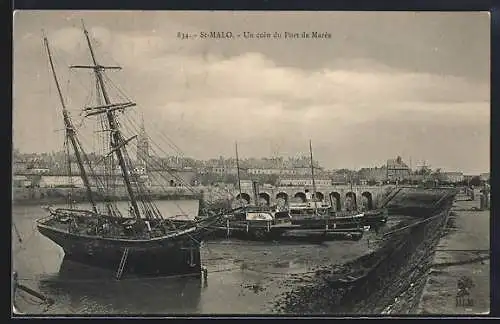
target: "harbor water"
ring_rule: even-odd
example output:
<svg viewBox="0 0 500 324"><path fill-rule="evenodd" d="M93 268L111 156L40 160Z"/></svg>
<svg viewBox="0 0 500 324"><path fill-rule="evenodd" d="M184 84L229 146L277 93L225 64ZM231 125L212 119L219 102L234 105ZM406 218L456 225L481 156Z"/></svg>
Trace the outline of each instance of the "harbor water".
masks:
<svg viewBox="0 0 500 324"><path fill-rule="evenodd" d="M112 272L86 266L65 260L63 250L54 243L36 232L35 219L45 216L45 211L38 206L14 206L12 218L22 239L20 243L14 229L12 235L13 251L12 258L13 270L18 272L20 283L38 291L53 299L55 303L47 308L40 306L29 296L20 291L16 297L16 304L24 313L41 314L254 314L275 313L274 304L279 296L300 284L306 276L313 274L318 265L345 263L371 251L365 237L357 242L350 241L330 242L321 245L305 244L287 244L232 241L227 240L202 242L202 263L208 270L207 280L190 277L158 278L125 278L120 281L115 280ZM196 215L199 201L157 201L158 208L166 218L182 214ZM126 210L127 206L124 204L120 207Z"/></svg>

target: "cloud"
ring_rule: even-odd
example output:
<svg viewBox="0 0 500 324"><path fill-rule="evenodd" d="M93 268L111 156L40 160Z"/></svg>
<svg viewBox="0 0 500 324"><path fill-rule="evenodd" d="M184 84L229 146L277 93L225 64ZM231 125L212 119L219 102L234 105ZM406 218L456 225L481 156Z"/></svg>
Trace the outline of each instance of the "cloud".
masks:
<svg viewBox="0 0 500 324"><path fill-rule="evenodd" d="M474 83L464 78L451 76L425 73L412 73L390 67L376 61L365 59L348 59L336 60L334 68L310 71L281 65L258 52L250 52L228 58L212 53L217 44L209 41L189 41L176 39L173 32L168 36L152 33L139 35L120 33L113 33L101 26L89 30L103 51L99 53L116 61L141 78L145 76L160 85L175 86L169 93L161 93L169 99L189 90L189 97L241 97L279 100L292 106L294 101L308 102L312 105L346 104L361 105L394 102L474 102L489 101L489 88L488 84ZM86 52L81 31L75 28L68 28L55 32L53 45L69 52Z"/></svg>
<svg viewBox="0 0 500 324"><path fill-rule="evenodd" d="M111 76L138 104L141 112L182 147L186 147L186 154L204 158L219 155L220 151L232 155L232 141L241 140L258 155L269 155L269 141L284 143L280 150L290 152L304 151L309 137L319 147L326 147L335 152L335 147L345 148L345 140L352 136L357 137L356 146L361 148L364 142L371 152L375 150L378 127L387 127L384 134L387 138L392 131L404 133L406 125L411 125L412 136L418 133L417 128L441 124L449 129L461 127L468 130L489 125L489 85L454 76L404 71L371 59L336 59L323 68L315 70L282 65L256 49L239 55L227 56L220 49L221 43L210 41L196 41L180 40L174 35L176 30L191 31L187 28L172 28L168 34L160 31L138 32L113 32L100 26L89 29L97 42L96 50L101 63L110 65L119 64L125 69ZM83 64L89 60L83 35L78 28L65 28L50 34L50 38L54 48L63 52L66 61ZM396 141L394 151L423 147L416 138L403 135L407 144ZM446 138L449 143L458 141L466 133ZM336 153L319 153L330 159ZM432 135L436 136L438 127L433 126ZM373 153L358 156L366 160ZM30 104L40 100L31 97ZM70 92L71 97L83 97Z"/></svg>
<svg viewBox="0 0 500 324"><path fill-rule="evenodd" d="M205 122L219 123L219 119L225 121L224 115L236 116L240 113L251 115L258 120L267 118L272 119L280 115L286 120L295 118L300 119L305 123L319 119L335 120L339 123L352 124L372 119L382 115L390 117L391 113L407 112L411 113L424 112L428 115L440 116L449 114L463 118L489 118L489 89L487 85L472 83L463 78L393 71L392 73L385 72L338 70L307 71L295 68L282 67L258 53L249 53L241 56L225 59L214 58L206 61L199 57L169 56L159 58L149 61L159 69L152 71L148 70L148 79L155 80L155 85L166 90L158 92L158 96L149 97L148 101L158 110L169 110L174 104L177 110L192 115L202 115L208 111L215 115L218 110L221 116L214 117L206 116Z"/></svg>
<svg viewBox="0 0 500 324"><path fill-rule="evenodd" d="M194 74L206 74L205 88L216 95L225 96L229 94L253 97L278 97L285 101L302 100L308 100L316 102L337 104L342 103L351 104L377 102L397 102L401 101L436 102L488 101L488 86L473 84L462 78L395 71L390 73L370 70L360 71L341 69L327 69L316 71L309 71L293 68L280 66L258 53L248 53L243 55L227 59L223 59L213 62L205 62L196 58L187 58L189 70L183 69L182 73L188 78ZM162 66L161 61L165 60L176 59L168 56L152 62L157 66ZM161 67L158 71L164 71Z"/></svg>

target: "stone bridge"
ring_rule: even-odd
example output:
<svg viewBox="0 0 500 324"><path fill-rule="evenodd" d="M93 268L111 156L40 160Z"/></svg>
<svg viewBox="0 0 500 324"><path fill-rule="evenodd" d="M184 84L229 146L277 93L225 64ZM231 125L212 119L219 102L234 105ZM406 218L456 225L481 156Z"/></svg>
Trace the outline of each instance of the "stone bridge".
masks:
<svg viewBox="0 0 500 324"><path fill-rule="evenodd" d="M316 189L316 197L323 202L334 205L335 210L358 209L362 207L366 210L374 209L386 190L387 186L359 186L341 185L323 186L319 185ZM272 205L282 203L286 203L293 199L300 201L305 201L306 195L304 187L264 187L259 187L259 199L261 204ZM229 190L231 196L243 199L250 203L255 203L253 191L251 188L242 188L241 197L237 189Z"/></svg>

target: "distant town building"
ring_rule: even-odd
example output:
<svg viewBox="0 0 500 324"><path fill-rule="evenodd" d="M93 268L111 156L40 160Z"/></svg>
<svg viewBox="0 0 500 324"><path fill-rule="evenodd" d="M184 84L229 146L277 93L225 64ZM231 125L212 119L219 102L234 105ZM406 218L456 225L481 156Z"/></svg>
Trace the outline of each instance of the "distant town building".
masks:
<svg viewBox="0 0 500 324"><path fill-rule="evenodd" d="M240 166L240 174L245 173L249 175L296 175L311 176L311 168L286 168L282 169L278 168L268 168L246 167L243 163L243 166ZM211 166L204 168L204 173L211 173L221 175L237 175L238 171L237 166L227 165L219 165L215 166ZM322 173L322 169L319 168L315 169L318 174Z"/></svg>
<svg viewBox="0 0 500 324"><path fill-rule="evenodd" d="M194 185L196 176L196 174L194 171L172 170L165 170L161 171L148 171L147 175L149 180L148 184L153 187L155 186L160 187L184 187Z"/></svg>
<svg viewBox="0 0 500 324"><path fill-rule="evenodd" d="M347 184L351 183L356 184L360 183L360 178L358 174L358 172L350 170L344 169L340 169L342 170L337 170L330 174L329 177L332 181L333 186L334 185L340 185Z"/></svg>
<svg viewBox="0 0 500 324"><path fill-rule="evenodd" d="M18 188L25 188L30 187L32 183L30 179L26 176L18 175L14 175L13 180L12 186Z"/></svg>
<svg viewBox="0 0 500 324"><path fill-rule="evenodd" d="M360 181L373 182L373 181L378 183L387 180L387 168L385 167L376 167L374 168L363 168L358 171L358 174Z"/></svg>
<svg viewBox="0 0 500 324"><path fill-rule="evenodd" d="M240 159L239 164L240 170L250 175L310 175L311 171L310 162L308 157L290 158L286 161L281 157L274 157L272 158L254 158ZM224 159L222 156L217 159L211 159L206 162L204 168L200 171L203 173L213 173L221 175L237 174L237 164L235 158ZM315 160L315 170L319 173L323 171L323 170Z"/></svg>
<svg viewBox="0 0 500 324"><path fill-rule="evenodd" d="M280 169L268 168L251 168L247 169L247 171L248 174L257 175L276 175L281 174L281 170Z"/></svg>
<svg viewBox="0 0 500 324"><path fill-rule="evenodd" d="M238 171L236 167L224 166L213 166L206 168L206 170L209 174L210 173L221 175L237 175ZM239 171L242 172L242 170Z"/></svg>
<svg viewBox="0 0 500 324"><path fill-rule="evenodd" d="M441 172L440 175L439 180L444 182L453 183L458 183L463 181L464 179L464 174L461 172Z"/></svg>
<svg viewBox="0 0 500 324"><path fill-rule="evenodd" d="M400 156L396 157L398 158L387 160L386 168L387 175L387 179L390 180L398 180L400 181L405 179L409 179L411 174L411 171L407 164L405 164Z"/></svg>
<svg viewBox="0 0 500 324"><path fill-rule="evenodd" d="M280 186L311 186L313 185L313 181L311 177L312 176L303 176L298 175L294 176L286 176L280 177L279 181L278 182ZM315 178L315 184L319 186L324 185L331 185L333 181L329 178L319 177L321 178Z"/></svg>
<svg viewBox="0 0 500 324"><path fill-rule="evenodd" d="M76 187L83 188L84 184L82 178L79 176L71 176L73 177L65 176L53 176L47 175L41 177L39 181L39 187L44 188L70 187Z"/></svg>
<svg viewBox="0 0 500 324"><path fill-rule="evenodd" d="M335 172L331 177L331 181L333 185L347 184L348 182L348 175L344 173L337 173Z"/></svg>
<svg viewBox="0 0 500 324"><path fill-rule="evenodd" d="M485 181L485 182L490 180L490 174L489 172L487 173L481 173L479 176L481 181Z"/></svg>
<svg viewBox="0 0 500 324"><path fill-rule="evenodd" d="M50 169L49 168L37 167L33 167L35 168L31 168L27 169L25 174L34 175L44 175L49 173L50 171Z"/></svg>
<svg viewBox="0 0 500 324"><path fill-rule="evenodd" d="M102 164L96 166L92 166L93 173L99 176L121 176L122 172L120 167L117 162L113 166L109 165L103 165L103 163L100 163ZM139 165L133 170L134 172L142 170L146 169L143 165ZM75 174L80 174L79 170L76 166L76 168L72 167L72 173Z"/></svg>
<svg viewBox="0 0 500 324"><path fill-rule="evenodd" d="M28 167L28 163L27 161L19 160L15 160L13 164L13 173L15 174L19 174L26 173L26 171Z"/></svg>
<svg viewBox="0 0 500 324"><path fill-rule="evenodd" d="M475 175L464 175L464 182L470 182L474 177L478 177Z"/></svg>
<svg viewBox="0 0 500 324"><path fill-rule="evenodd" d="M309 175L310 177L311 173L311 167L309 166L305 166L303 167L298 167L292 168L295 170L295 174L300 175L305 175L303 176ZM316 167L315 168L314 167L315 171L318 174L322 172L323 170L322 168Z"/></svg>
<svg viewBox="0 0 500 324"><path fill-rule="evenodd" d="M297 170L296 169L284 168L286 169L281 169L280 172L281 175L295 175L297 174Z"/></svg>

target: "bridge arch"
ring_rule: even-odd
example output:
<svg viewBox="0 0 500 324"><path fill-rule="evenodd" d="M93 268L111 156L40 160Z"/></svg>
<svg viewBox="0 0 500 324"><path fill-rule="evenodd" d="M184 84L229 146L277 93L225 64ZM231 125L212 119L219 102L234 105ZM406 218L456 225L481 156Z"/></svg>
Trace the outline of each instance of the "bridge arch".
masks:
<svg viewBox="0 0 500 324"><path fill-rule="evenodd" d="M350 204L346 204L346 209L352 210L356 210L357 208L356 194L353 192L351 191L346 193L346 198L351 202Z"/></svg>
<svg viewBox="0 0 500 324"><path fill-rule="evenodd" d="M332 206L334 206L336 211L340 211L341 209L341 197L340 193L336 192L331 192L330 195L332 202Z"/></svg>
<svg viewBox="0 0 500 324"><path fill-rule="evenodd" d="M302 202L306 202L306 198L307 198L305 193L303 192L297 192L294 196L294 198L297 198L302 200Z"/></svg>
<svg viewBox="0 0 500 324"><path fill-rule="evenodd" d="M288 201L288 194L285 192L280 192L276 195L276 199L280 199L284 200L285 203L289 202Z"/></svg>
<svg viewBox="0 0 500 324"><path fill-rule="evenodd" d="M364 198L364 203L365 201L366 205L367 210L372 210L373 208L373 197L371 193L367 191L366 191L362 193L362 197Z"/></svg>
<svg viewBox="0 0 500 324"><path fill-rule="evenodd" d="M321 201L325 200L324 199L324 194L321 192L316 192L315 194L315 198Z"/></svg>
<svg viewBox="0 0 500 324"><path fill-rule="evenodd" d="M260 192L262 193L258 193L260 194L258 195L261 202L264 201L267 206L271 205L270 204L270 199L271 199L269 194L264 192Z"/></svg>
<svg viewBox="0 0 500 324"><path fill-rule="evenodd" d="M245 200L247 204L249 204L251 200L251 198L249 194L245 193L241 193L242 194L238 194L236 197L237 200Z"/></svg>

